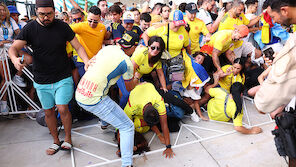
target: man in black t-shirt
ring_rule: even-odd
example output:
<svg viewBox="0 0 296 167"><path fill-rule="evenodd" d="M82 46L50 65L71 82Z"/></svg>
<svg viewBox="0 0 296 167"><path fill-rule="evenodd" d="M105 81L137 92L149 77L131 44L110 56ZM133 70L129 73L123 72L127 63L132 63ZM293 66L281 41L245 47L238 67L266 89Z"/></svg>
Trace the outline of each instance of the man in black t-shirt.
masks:
<svg viewBox="0 0 296 167"><path fill-rule="evenodd" d="M27 24L23 29L9 50L9 55L15 67L20 70L24 67L24 63L21 63L21 59L17 57L18 51L26 45L31 45L33 50L33 63L34 85L43 108L45 111L46 118L45 116L46 123L54 140L54 144L49 147L46 152L49 156L55 153L60 149L66 149L68 150L72 148L71 131L72 118L68 108L68 102L72 99L74 90L73 85L73 81L71 73L70 63L66 51L66 43L68 40L85 63L87 69L88 63L88 58L84 49L80 44L75 36L75 34L67 24L59 20L55 20L54 17L55 12L53 0L36 0L36 7L37 19ZM61 116L65 131L65 141L61 144L58 137L57 126L57 121L55 113L55 106L56 106Z"/></svg>

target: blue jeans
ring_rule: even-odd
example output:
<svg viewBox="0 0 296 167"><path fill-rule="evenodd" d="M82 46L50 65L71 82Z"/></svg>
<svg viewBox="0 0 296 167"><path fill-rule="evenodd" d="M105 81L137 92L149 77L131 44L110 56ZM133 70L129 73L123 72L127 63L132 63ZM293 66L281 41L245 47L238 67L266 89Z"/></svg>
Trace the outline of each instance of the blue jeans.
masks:
<svg viewBox="0 0 296 167"><path fill-rule="evenodd" d="M127 166L132 165L133 148L134 142L134 125L133 123L124 112L121 107L114 102L109 96L104 96L99 103L98 103L94 105L85 105L81 103L78 102L79 105L86 110L92 113L113 126L118 129L119 129L120 135L120 146L121 154L122 166Z"/></svg>

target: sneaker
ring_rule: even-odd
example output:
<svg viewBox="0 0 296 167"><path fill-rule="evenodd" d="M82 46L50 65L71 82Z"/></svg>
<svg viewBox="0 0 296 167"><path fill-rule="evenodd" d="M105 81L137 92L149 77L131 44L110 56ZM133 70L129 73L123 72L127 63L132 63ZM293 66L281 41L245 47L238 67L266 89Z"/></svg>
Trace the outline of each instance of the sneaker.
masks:
<svg viewBox="0 0 296 167"><path fill-rule="evenodd" d="M21 76L15 75L13 78L13 82L20 87L26 87L27 85L24 81L24 80Z"/></svg>
<svg viewBox="0 0 296 167"><path fill-rule="evenodd" d="M195 111L191 114L191 120L195 122L199 122L200 120L199 116L197 115Z"/></svg>
<svg viewBox="0 0 296 167"><path fill-rule="evenodd" d="M0 110L2 115L8 115L9 111L9 108L7 104L7 101L0 101Z"/></svg>
<svg viewBox="0 0 296 167"><path fill-rule="evenodd" d="M186 89L184 92L184 96L187 97L189 97L194 100L198 100L201 99L200 95L197 93L199 92L194 90L196 89L192 89L190 90Z"/></svg>
<svg viewBox="0 0 296 167"><path fill-rule="evenodd" d="M102 130L105 132L110 132L108 131L115 132L116 129L111 125L107 123L102 124L101 120L100 122L99 120L99 126L101 127L101 131Z"/></svg>

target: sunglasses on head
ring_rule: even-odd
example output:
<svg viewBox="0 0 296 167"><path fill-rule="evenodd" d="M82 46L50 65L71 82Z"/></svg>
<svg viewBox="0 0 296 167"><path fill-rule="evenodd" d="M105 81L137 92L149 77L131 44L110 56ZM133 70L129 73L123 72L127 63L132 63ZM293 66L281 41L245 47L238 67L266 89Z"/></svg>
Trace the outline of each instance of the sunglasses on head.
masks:
<svg viewBox="0 0 296 167"><path fill-rule="evenodd" d="M74 17L73 22L80 21L83 19L80 17L79 18L75 18Z"/></svg>
<svg viewBox="0 0 296 167"><path fill-rule="evenodd" d="M95 20L88 20L89 23L93 23L96 24L100 22L96 20Z"/></svg>
<svg viewBox="0 0 296 167"><path fill-rule="evenodd" d="M150 46L151 49L154 50L160 51L160 47L154 46Z"/></svg>

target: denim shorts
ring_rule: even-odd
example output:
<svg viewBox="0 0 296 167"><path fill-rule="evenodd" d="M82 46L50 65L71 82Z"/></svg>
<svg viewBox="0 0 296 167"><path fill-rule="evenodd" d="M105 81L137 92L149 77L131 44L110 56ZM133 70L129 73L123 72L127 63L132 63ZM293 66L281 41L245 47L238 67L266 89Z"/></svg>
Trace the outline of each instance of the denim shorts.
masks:
<svg viewBox="0 0 296 167"><path fill-rule="evenodd" d="M36 90L43 109L48 109L52 108L56 105L68 105L73 96L74 90L74 85L72 77L69 77L52 84L39 84L35 82L34 83L34 87Z"/></svg>

